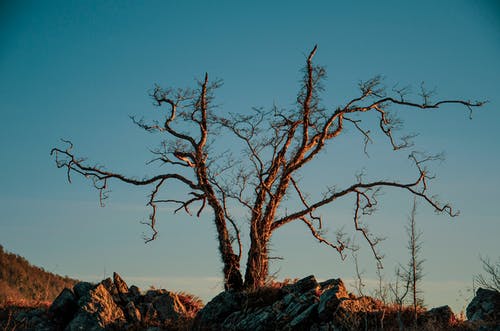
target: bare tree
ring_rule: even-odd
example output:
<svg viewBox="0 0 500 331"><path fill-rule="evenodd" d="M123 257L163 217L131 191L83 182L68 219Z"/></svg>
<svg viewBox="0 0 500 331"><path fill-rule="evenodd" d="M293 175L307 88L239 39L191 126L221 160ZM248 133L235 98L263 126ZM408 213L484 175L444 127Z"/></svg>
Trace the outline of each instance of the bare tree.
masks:
<svg viewBox="0 0 500 331"><path fill-rule="evenodd" d="M58 168L66 168L69 181L74 172L91 179L101 198L105 199L108 186L115 180L138 186L151 186L151 193L147 202L152 211L148 223L152 231L151 241L156 238L157 205L161 203L174 204L189 214L195 206L198 217L207 206L212 210L218 237L219 251L224 267L225 289L253 289L263 285L269 270L269 242L274 231L292 222L302 222L316 240L334 249L343 257L347 243L340 234L333 240L326 238L322 232L323 219L315 213L320 208L351 195L354 199L353 228L361 233L372 249L375 259L381 260L376 248L378 241L359 221L361 216L370 214L377 205L376 194L383 188L400 189L423 200L437 211L455 216L455 212L449 204L442 204L428 194L429 176L425 165L434 158L413 152L409 155L415 166L416 176L406 182L382 180L365 181L361 175L350 185L341 189L327 188L320 198L310 200L300 184L299 171L344 132L345 126L351 126L360 133L367 143L371 141L370 132L361 120L364 114L373 113L378 119L378 129L386 138L395 151L411 146L410 136L396 136L395 131L401 124L387 111L391 105L411 109L434 109L447 105L464 106L470 110L484 103L459 100L444 100L432 102L428 91L422 89L422 102L408 101L406 89L394 89L391 95L385 92L379 76L359 84L360 95L337 108L323 107L320 101L320 94L323 90L322 82L326 73L324 68L313 64L316 47L307 56L302 83L294 109L256 109L250 114L232 114L225 116L214 112L213 93L220 85L219 81L210 83L207 74L196 89L163 89L157 86L151 94L155 102L165 113L164 120L150 123L132 118L135 123L146 131L160 133L165 139L159 148L153 151L155 161L168 166L168 172L140 180L90 165L73 154L71 142L68 149L54 148L51 153L55 156ZM214 138L228 131L243 144L249 165L243 160L217 155L211 147L215 143ZM240 269L242 246L238 224L249 224L250 241L244 281ZM186 186L190 193L185 199L161 198L169 182L177 182ZM239 222L231 214L231 206L240 205L248 211L248 223ZM297 209L290 211L282 203L287 196L294 196L300 203Z"/></svg>
<svg viewBox="0 0 500 331"><path fill-rule="evenodd" d="M398 321L401 330L403 326L401 318L401 313L404 303L407 302L406 297L411 294L411 302L413 307L414 327L417 328L417 308L423 305L423 300L420 296L421 292L419 288L419 283L423 277L423 264L424 260L420 258L420 253L422 246L421 238L423 233L416 228L416 199L414 199L411 212L406 229L408 237L408 249L410 258L406 265L399 264L395 270L395 274L396 278L394 283L389 283L389 288L392 293L393 299L398 308ZM379 282L381 282L380 275Z"/></svg>
<svg viewBox="0 0 500 331"><path fill-rule="evenodd" d="M500 291L500 256L496 262L492 262L488 257L480 257L483 267L484 272L485 271L486 275L480 274L474 276L474 285L480 287L496 291Z"/></svg>
<svg viewBox="0 0 500 331"><path fill-rule="evenodd" d="M410 290L411 284L411 274L410 270L405 270L401 265L395 268L395 274L396 277L394 283L389 283L389 290L391 291L394 303L397 307L397 318L399 330L404 330L404 324L402 318L403 304L404 306L405 299L408 294Z"/></svg>
<svg viewBox="0 0 500 331"><path fill-rule="evenodd" d="M412 295L412 301L414 313L414 323L417 324L417 307L423 305L423 300L419 295L421 292L418 285L423 277L423 264L424 260L420 258L420 252L422 248L422 240L421 242L422 232L416 229L416 200L414 199L411 213L407 227L408 241L408 248L410 255L410 259L407 266L409 272Z"/></svg>
<svg viewBox="0 0 500 331"><path fill-rule="evenodd" d="M357 246L356 248L352 250L352 257L354 262L355 270L355 278L353 283L353 287L356 289L358 296L364 296L364 289L366 285L363 281L363 277L365 273L364 271L360 270L359 265L358 258L358 254L357 252L359 248Z"/></svg>

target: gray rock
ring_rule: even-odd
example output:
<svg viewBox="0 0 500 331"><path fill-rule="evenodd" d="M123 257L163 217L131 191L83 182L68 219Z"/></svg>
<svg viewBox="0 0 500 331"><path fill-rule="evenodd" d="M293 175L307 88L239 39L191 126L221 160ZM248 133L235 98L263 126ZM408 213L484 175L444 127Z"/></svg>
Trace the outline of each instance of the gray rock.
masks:
<svg viewBox="0 0 500 331"><path fill-rule="evenodd" d="M237 311L241 310L241 306L245 296L242 292L226 291L220 293L209 302L203 309L199 311L194 320L192 330L216 330L220 329L225 319L231 314Z"/></svg>
<svg viewBox="0 0 500 331"><path fill-rule="evenodd" d="M80 307L76 315L66 328L65 331L88 330L94 331L97 330L103 330L112 325L116 325L125 322L125 317L123 311L117 306L112 297L106 289L103 284L99 284L96 288L91 290L87 295L83 296L79 299L79 303Z"/></svg>
<svg viewBox="0 0 500 331"><path fill-rule="evenodd" d="M300 280L293 284L287 285L286 284L283 288L284 291L288 292L303 293L310 290L315 289L319 287L319 285L317 281L313 275L310 275Z"/></svg>
<svg viewBox="0 0 500 331"><path fill-rule="evenodd" d="M105 327L103 326L94 319L91 315L85 314L78 314L68 325L64 330L65 331L101 331L105 330Z"/></svg>
<svg viewBox="0 0 500 331"><path fill-rule="evenodd" d="M339 329L335 327L332 323L328 322L329 323L313 324L311 325L308 330L311 331L338 331Z"/></svg>
<svg viewBox="0 0 500 331"><path fill-rule="evenodd" d="M314 304L310 306L300 314L293 319L286 328L286 329L291 330L303 330L307 329L307 327L311 325L313 321L317 314L317 311L318 303L314 303Z"/></svg>
<svg viewBox="0 0 500 331"><path fill-rule="evenodd" d="M500 292L492 290L480 288L476 291L476 295L469 304L466 309L466 315L469 320L474 321L491 321L496 322L500 325Z"/></svg>
<svg viewBox="0 0 500 331"><path fill-rule="evenodd" d="M224 330L307 330L308 326L312 324L317 315L317 307L319 299L317 298L316 286L303 286L299 285L296 292L292 292L286 295L281 299L268 306L238 310L229 315L224 321L221 326L212 328L215 330L219 329ZM311 288L304 293L299 292L307 287Z"/></svg>
<svg viewBox="0 0 500 331"><path fill-rule="evenodd" d="M54 320L59 324L66 325L73 317L78 309L77 299L73 292L69 289L65 288L52 303L48 311L51 316L53 316Z"/></svg>
<svg viewBox="0 0 500 331"><path fill-rule="evenodd" d="M281 326L291 321L297 317L303 312L313 305L319 301L316 295L316 291L317 290L313 289L303 294L299 295L292 293L287 296L283 298L284 308L277 314L276 318Z"/></svg>
<svg viewBox="0 0 500 331"><path fill-rule="evenodd" d="M86 295L90 292L89 291L95 288L95 285L91 283L87 282L78 282L78 283L74 285L73 290L77 300Z"/></svg>
<svg viewBox="0 0 500 331"><path fill-rule="evenodd" d="M320 319L324 320L328 320L337 308L343 298L347 298L348 294L343 282L339 279L326 281L329 283L323 282L324 286L328 289L321 294L319 303L318 308L318 315Z"/></svg>
<svg viewBox="0 0 500 331"><path fill-rule="evenodd" d="M265 307L260 307L253 311L249 312L245 312L239 311L232 314L227 318L225 320L220 329L223 330L244 330L267 331L272 331L277 330L275 319L275 316L270 306Z"/></svg>

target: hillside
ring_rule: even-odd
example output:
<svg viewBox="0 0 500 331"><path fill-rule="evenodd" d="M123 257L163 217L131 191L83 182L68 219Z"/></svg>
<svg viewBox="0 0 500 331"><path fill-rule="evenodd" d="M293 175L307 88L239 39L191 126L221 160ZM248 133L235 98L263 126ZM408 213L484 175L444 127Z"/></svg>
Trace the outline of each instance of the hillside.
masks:
<svg viewBox="0 0 500 331"><path fill-rule="evenodd" d="M78 281L67 277L63 277L46 271L42 268L31 265L26 259L16 254L6 252L1 244L0 247L0 304L9 301L17 301L21 300L36 301L53 301L61 291L66 287L72 287Z"/></svg>

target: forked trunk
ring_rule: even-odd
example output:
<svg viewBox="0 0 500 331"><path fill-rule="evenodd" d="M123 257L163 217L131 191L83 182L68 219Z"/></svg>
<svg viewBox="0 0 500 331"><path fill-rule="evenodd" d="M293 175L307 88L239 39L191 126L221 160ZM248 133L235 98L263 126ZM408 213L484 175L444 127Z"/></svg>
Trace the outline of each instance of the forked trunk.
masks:
<svg viewBox="0 0 500 331"><path fill-rule="evenodd" d="M243 286L243 282L240 268L239 257L234 253L224 217L223 211L216 206L215 221L218 236L219 246L219 250L224 266L223 270L224 276L224 286L225 290L242 290Z"/></svg>
<svg viewBox="0 0 500 331"><path fill-rule="evenodd" d="M240 270L239 260L237 254L230 254L223 257L224 269L223 268L224 276L224 286L225 290L234 290L238 291L243 289L243 285L242 276ZM220 249L222 255L222 249Z"/></svg>

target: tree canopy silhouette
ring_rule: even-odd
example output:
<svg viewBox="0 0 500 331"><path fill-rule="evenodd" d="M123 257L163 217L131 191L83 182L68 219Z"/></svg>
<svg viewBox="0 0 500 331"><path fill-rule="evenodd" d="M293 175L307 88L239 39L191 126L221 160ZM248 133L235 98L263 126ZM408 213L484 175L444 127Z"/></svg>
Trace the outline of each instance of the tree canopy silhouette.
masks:
<svg viewBox="0 0 500 331"><path fill-rule="evenodd" d="M117 180L133 185L152 187L147 204L152 209L148 224L153 233L146 241L154 240L157 235L156 224L159 204L172 204L177 206L176 212L182 210L189 214L194 207L198 216L208 207L213 213L226 289L253 289L263 285L269 272L269 242L274 231L292 222L303 222L313 237L320 242L331 247L342 256L349 243L340 232L334 240L324 237L322 219L315 211L342 198L354 197L353 228L362 234L371 248L376 259L381 260L375 246L380 241L358 222L361 214L370 214L377 205L377 194L381 188L399 189L424 201L437 211L452 216L457 214L449 204L442 204L427 192L431 178L426 169L426 163L437 157L411 151L410 158L415 166L415 176L404 182L387 180L365 181L361 175L352 184L340 189L330 186L319 199L310 201L299 180L298 173L305 165L315 160L319 153L345 131L345 126L352 126L365 138L365 146L370 140L371 130L379 130L388 140L394 151L411 147L411 135L397 137L394 133L401 123L387 111L391 105L413 109L432 109L447 105L463 106L471 111L484 103L461 100L447 100L431 101L431 93L422 88L422 102L407 100L408 89L394 89L388 94L382 85L379 76L359 84L360 94L342 106L334 108L324 107L320 101L320 93L324 91L322 83L326 73L324 67L313 64L316 46L307 57L300 89L296 101L296 106L290 109L281 109L275 106L268 110L255 109L249 114L237 114L221 115L214 111L214 92L221 85L220 81L210 82L208 73L195 89L179 89L155 87L150 95L164 114L164 120L150 123L132 117L133 122L145 131L160 133L163 137L160 147L152 151L154 157L150 162L159 162L167 167L168 171L143 179L137 179L90 164L73 153L71 142L67 141L69 148L52 148L58 168L66 168L68 181L74 173L84 176L92 181L102 200L106 198L106 192L112 181ZM231 134L243 143L247 157L244 161L217 154L213 146L220 142L216 138L224 134ZM250 240L244 278L241 271L242 243L239 228L248 224ZM190 191L184 199L161 196L170 194L165 188L168 182L179 182ZM243 207L248 213L247 222L236 220L231 212L233 206ZM285 210L282 202L288 196L296 196L299 205L292 211ZM376 114L378 124L370 130L361 119L367 113Z"/></svg>

